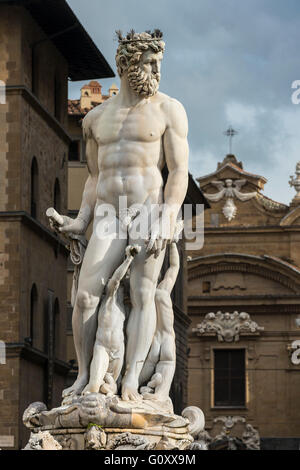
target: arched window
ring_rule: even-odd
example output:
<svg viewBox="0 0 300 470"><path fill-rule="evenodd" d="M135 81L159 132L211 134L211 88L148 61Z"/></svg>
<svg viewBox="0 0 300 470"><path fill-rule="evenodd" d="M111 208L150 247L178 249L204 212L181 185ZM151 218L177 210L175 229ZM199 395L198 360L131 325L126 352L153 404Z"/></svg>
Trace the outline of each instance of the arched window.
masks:
<svg viewBox="0 0 300 470"><path fill-rule="evenodd" d="M31 346L36 346L37 338L37 334L36 327L38 319L37 317L38 311L37 305L38 303L38 294L36 284L33 284L31 289L30 298L30 309L29 328L29 332L30 342Z"/></svg>
<svg viewBox="0 0 300 470"><path fill-rule="evenodd" d="M59 333L59 320L60 320L59 316L60 312L59 303L58 299L56 298L54 303L53 316L53 347L54 357L59 357L60 348Z"/></svg>
<svg viewBox="0 0 300 470"><path fill-rule="evenodd" d="M32 161L31 168L31 203L30 212L32 217L35 218L37 217L38 209L38 166L37 161L35 157L34 156Z"/></svg>
<svg viewBox="0 0 300 470"><path fill-rule="evenodd" d="M61 211L61 197L60 184L58 178L56 178L54 188L54 207L56 211L60 213Z"/></svg>

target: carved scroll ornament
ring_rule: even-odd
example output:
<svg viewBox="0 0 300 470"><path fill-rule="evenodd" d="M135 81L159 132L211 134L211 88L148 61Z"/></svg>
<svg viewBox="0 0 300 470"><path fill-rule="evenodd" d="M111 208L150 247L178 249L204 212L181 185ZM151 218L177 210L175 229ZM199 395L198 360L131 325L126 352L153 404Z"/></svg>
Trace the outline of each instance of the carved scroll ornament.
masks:
<svg viewBox="0 0 300 470"><path fill-rule="evenodd" d="M239 341L240 334L254 334L264 330L264 327L261 327L251 319L249 314L245 312L238 313L237 311L231 313L218 311L217 313L211 312L207 314L202 322L197 325L198 326L191 331L199 336L206 334L216 334L220 342L226 342Z"/></svg>

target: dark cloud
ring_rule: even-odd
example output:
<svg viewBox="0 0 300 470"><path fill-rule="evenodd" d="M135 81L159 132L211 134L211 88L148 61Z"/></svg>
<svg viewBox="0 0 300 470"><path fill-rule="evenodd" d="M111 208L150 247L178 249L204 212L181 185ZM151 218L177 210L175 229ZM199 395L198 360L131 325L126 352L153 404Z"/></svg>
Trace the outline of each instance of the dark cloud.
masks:
<svg viewBox="0 0 300 470"><path fill-rule="evenodd" d="M300 77L298 53L300 34L300 4L299 0L212 0L151 0L117 0L113 2L94 0L67 0L70 5L115 71L114 56L117 43L114 39L114 30L121 29L124 33L133 28L141 31L158 27L164 32L166 50L162 72L161 91L175 97L184 104L189 118L189 140L191 152L190 169L195 177L213 171L228 149L228 143L222 133L230 123L240 131L235 138L233 149L248 171L262 174L270 180L266 187L266 194L283 202L289 202L295 193L288 187L288 179L300 157L300 107L291 103L291 83ZM69 93L72 98L78 97L81 84L71 84ZM113 81L119 83L117 76L115 80L101 80L104 88L108 88Z"/></svg>

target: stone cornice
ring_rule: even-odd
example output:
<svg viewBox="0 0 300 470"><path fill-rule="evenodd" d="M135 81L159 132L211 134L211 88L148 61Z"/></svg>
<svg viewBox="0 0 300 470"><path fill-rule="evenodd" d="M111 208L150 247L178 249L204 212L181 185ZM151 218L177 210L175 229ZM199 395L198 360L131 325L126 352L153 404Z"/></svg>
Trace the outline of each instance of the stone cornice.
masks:
<svg viewBox="0 0 300 470"><path fill-rule="evenodd" d="M188 262L188 280L190 281L204 276L222 272L241 272L251 274L268 279L281 284L291 290L295 294L300 293L300 270L295 266L279 258L267 255L262 256L239 253L217 253L214 254L196 257L192 259Z"/></svg>
<svg viewBox="0 0 300 470"><path fill-rule="evenodd" d="M262 340L272 342L276 337L278 342L284 342L296 340L299 338L299 333L297 336L297 332L291 331L264 331ZM243 344L249 340L261 340L261 335L253 333L252 335L242 335L240 340ZM209 342L218 340L214 337L214 335L205 334L201 336L201 341ZM190 342L191 341L194 343L199 341L199 335L195 335L195 333L190 329L188 334ZM195 355L191 355L188 357L200 357L196 354Z"/></svg>
<svg viewBox="0 0 300 470"><path fill-rule="evenodd" d="M286 212L289 210L289 206L286 205L273 200L260 193L257 193L255 200L258 206L259 206L265 211L270 212L273 216L276 215L282 217L282 213Z"/></svg>
<svg viewBox="0 0 300 470"><path fill-rule="evenodd" d="M262 176L254 174L247 172L238 166L229 162L222 165L213 172L208 174L201 177L196 178L196 179L199 183L201 185L205 186L211 182L210 180L216 176L222 174L227 169L228 169L237 174L240 176L242 176L247 179L257 181L261 183L257 185L261 188L263 188L264 184L267 183L267 179Z"/></svg>
<svg viewBox="0 0 300 470"><path fill-rule="evenodd" d="M194 296L192 295L188 297L188 302L197 301L213 302L221 300L228 300L226 301L237 300L239 301L244 300L269 300L267 299L274 300L296 300L296 299L300 302L300 294L283 294L277 295L269 294L247 295L242 294L240 295L233 294L235 295L224 295L220 296L210 295ZM194 304L189 304L192 305Z"/></svg>
<svg viewBox="0 0 300 470"><path fill-rule="evenodd" d="M45 240L53 245L56 250L59 246L63 253L67 256L69 256L69 251L66 247L64 243L52 232L37 220L31 217L27 212L23 211L7 211L3 212L0 212L0 222L4 220L4 221L15 222L20 222L25 225L26 225L32 230L36 232Z"/></svg>
<svg viewBox="0 0 300 470"><path fill-rule="evenodd" d="M238 226L218 227L204 227L205 233L213 233L217 235L230 232L230 234L235 232L239 234L241 233L245 234L245 231L247 231L247 235L251 233L255 234L261 232L263 233L268 232L280 233L285 232L300 232L300 225L287 225L283 226L279 225L266 225L258 226L251 225L247 226L243 225Z"/></svg>
<svg viewBox="0 0 300 470"><path fill-rule="evenodd" d="M8 359L11 358L20 357L29 360L29 361L42 366L46 365L48 361L48 355L42 351L32 347L25 343L6 343L6 356ZM67 374L71 368L69 364L59 359L54 359L54 367L56 372L62 375Z"/></svg>
<svg viewBox="0 0 300 470"><path fill-rule="evenodd" d="M241 272L249 274L253 274L279 283L284 286L290 289L296 294L300 291L300 285L289 278L276 271L269 269L263 269L262 266L245 263L239 262L241 263L228 264L224 264L204 265L198 267L198 269L193 270L193 272L189 273L188 280L190 281L197 278L216 273L225 272Z"/></svg>
<svg viewBox="0 0 300 470"><path fill-rule="evenodd" d="M298 217L300 217L300 206L296 206L296 207L291 209L282 219L280 222L280 225L286 227L288 227L292 225L294 220L297 220Z"/></svg>
<svg viewBox="0 0 300 470"><path fill-rule="evenodd" d="M280 303L280 299L274 297L271 299L259 299L255 298L251 299L252 303L248 303L247 300L242 297L238 298L232 298L228 297L225 302L224 297L220 299L211 299L211 301L207 302L208 299L198 298L188 304L188 313L190 318L203 317L211 310L217 310L221 308L231 311L238 309L247 310L252 315L258 316L273 315L299 315L300 313L300 297L297 298L299 302L298 304L293 303L296 299L291 298L286 299L286 303ZM299 337L300 333L300 329L296 328L292 330ZM264 303L259 304L257 300L262 300Z"/></svg>
<svg viewBox="0 0 300 470"><path fill-rule="evenodd" d="M71 143L72 139L66 130L61 124L46 108L30 90L26 86L22 85L8 85L6 88L6 92L7 96L18 95L22 96L35 110L47 123L58 136L68 145Z"/></svg>

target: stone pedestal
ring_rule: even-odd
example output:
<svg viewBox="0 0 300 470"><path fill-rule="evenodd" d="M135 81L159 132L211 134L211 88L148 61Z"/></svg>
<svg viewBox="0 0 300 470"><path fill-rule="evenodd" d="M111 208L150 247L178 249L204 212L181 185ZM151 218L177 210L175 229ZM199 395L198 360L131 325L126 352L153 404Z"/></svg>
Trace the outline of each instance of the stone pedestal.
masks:
<svg viewBox="0 0 300 470"><path fill-rule="evenodd" d="M25 449L37 450L146 450L189 449L194 440L192 435L200 432L204 427L204 416L200 409L193 407L186 408L183 412L183 416L174 415L171 399L163 403L152 400L142 400L138 402L125 402L116 396L108 398L101 394L90 394L86 396L74 398L72 402L48 411L45 405L39 402L31 404L24 413L23 422L31 431L30 439Z"/></svg>

